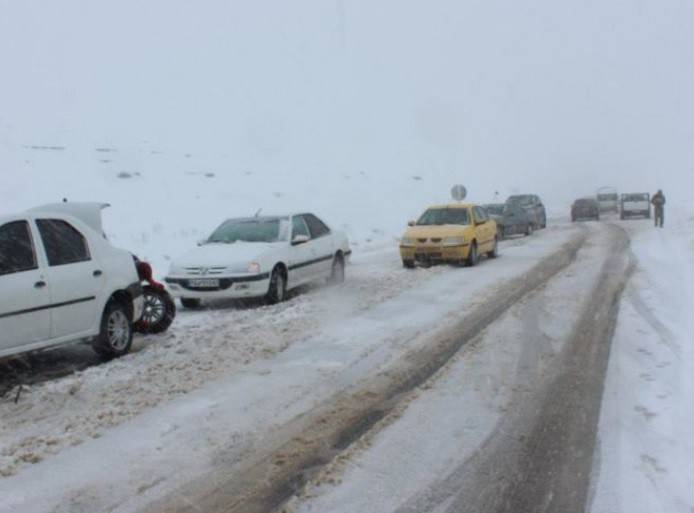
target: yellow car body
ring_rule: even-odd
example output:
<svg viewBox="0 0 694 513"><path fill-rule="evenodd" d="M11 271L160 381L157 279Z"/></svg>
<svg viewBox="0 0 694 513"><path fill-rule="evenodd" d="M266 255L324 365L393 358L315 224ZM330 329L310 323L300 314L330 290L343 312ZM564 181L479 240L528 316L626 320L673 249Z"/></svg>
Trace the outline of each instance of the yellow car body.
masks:
<svg viewBox="0 0 694 513"><path fill-rule="evenodd" d="M475 265L480 255L485 254L491 257L497 257L498 235L496 222L489 217L485 210L477 205L469 203L457 203L429 207L417 222L411 222L400 242L400 253L404 267L412 268L417 264L449 263Z"/></svg>

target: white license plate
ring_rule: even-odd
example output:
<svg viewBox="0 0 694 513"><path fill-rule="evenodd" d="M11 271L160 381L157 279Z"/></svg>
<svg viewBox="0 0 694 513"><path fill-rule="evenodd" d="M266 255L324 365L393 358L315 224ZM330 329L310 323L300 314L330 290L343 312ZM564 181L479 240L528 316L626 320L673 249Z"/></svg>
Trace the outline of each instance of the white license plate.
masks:
<svg viewBox="0 0 694 513"><path fill-rule="evenodd" d="M199 288L219 288L219 279L192 279L188 281L190 287Z"/></svg>

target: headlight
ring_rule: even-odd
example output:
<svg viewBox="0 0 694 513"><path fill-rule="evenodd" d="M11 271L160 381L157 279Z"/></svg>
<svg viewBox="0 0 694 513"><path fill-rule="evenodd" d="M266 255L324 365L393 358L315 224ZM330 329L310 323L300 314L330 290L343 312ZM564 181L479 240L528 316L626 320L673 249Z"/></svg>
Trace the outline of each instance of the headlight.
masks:
<svg viewBox="0 0 694 513"><path fill-rule="evenodd" d="M255 262L251 262L248 266L247 271L250 273L254 274L258 274L261 272L261 268L259 263Z"/></svg>
<svg viewBox="0 0 694 513"><path fill-rule="evenodd" d="M460 246L465 244L465 238L463 237L448 237L443 239L443 246Z"/></svg>
<svg viewBox="0 0 694 513"><path fill-rule="evenodd" d="M403 237L400 242L400 245L403 246L413 246L416 244L415 243L414 239L405 237Z"/></svg>

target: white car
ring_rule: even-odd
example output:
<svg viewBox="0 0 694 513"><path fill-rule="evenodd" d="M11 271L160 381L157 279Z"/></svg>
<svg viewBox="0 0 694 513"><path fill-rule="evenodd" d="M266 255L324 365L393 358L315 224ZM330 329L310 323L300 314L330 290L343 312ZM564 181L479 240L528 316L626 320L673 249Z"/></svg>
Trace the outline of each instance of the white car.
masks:
<svg viewBox="0 0 694 513"><path fill-rule="evenodd" d="M143 308L142 290L132 255L126 251L115 248L104 238L101 222L101 209L109 205L94 203L61 203L37 208L20 214L0 217L0 357L8 356L74 342L91 341L94 350L106 357L118 356L129 352L133 334L133 323L141 317Z"/></svg>
<svg viewBox="0 0 694 513"><path fill-rule="evenodd" d="M626 194L622 194L621 199L621 207L620 218L623 220L630 217L641 216L647 218L651 218L651 212L650 193L628 193Z"/></svg>
<svg viewBox="0 0 694 513"><path fill-rule="evenodd" d="M222 223L207 240L200 242L197 247L174 262L165 280L172 294L180 298L183 307L196 308L205 299L264 297L270 303L282 302L286 297L287 291L308 283L328 279L338 283L344 281L346 261L351 253L346 234L332 230L312 213L290 215L230 219Z"/></svg>

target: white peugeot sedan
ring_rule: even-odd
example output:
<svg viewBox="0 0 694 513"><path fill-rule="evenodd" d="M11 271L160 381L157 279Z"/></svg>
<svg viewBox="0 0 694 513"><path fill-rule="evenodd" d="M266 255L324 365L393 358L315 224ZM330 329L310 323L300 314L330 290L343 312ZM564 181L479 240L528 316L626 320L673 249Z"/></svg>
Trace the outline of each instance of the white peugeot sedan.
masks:
<svg viewBox="0 0 694 513"><path fill-rule="evenodd" d="M0 217L0 358L72 342L91 341L95 351L106 357L119 356L128 352L132 344L133 324L142 316L143 304L142 289L132 255L128 252L111 246L103 235L100 210L109 205L94 203L61 203L37 208L20 214Z"/></svg>
<svg viewBox="0 0 694 513"><path fill-rule="evenodd" d="M312 213L290 215L229 219L221 224L207 240L200 242L197 247L174 262L165 280L172 294L180 298L183 307L192 308L200 306L201 300L225 298L265 298L270 303L282 302L286 297L287 291L309 283L327 279L337 283L344 281L345 273L345 262L351 253L346 234L331 229Z"/></svg>

